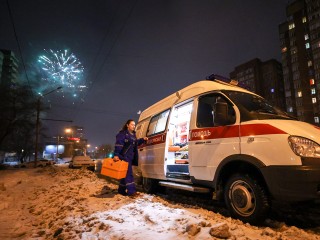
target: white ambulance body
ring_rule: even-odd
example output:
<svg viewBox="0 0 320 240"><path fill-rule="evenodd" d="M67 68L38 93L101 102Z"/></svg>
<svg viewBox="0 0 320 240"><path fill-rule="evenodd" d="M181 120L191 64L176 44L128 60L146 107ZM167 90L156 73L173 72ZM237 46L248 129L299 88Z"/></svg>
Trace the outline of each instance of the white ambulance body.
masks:
<svg viewBox="0 0 320 240"><path fill-rule="evenodd" d="M320 129L310 124L296 120L272 106L261 97L242 88L217 80L212 81L203 80L186 87L151 106L142 112L136 127L137 137L147 136L150 140L144 145L139 147L139 165L143 178L143 185L146 191L150 192L155 191L159 185L197 192L212 192L215 199L224 200L232 216L247 222L256 222L265 218L272 200L289 201L304 201L319 198L320 190Z"/></svg>

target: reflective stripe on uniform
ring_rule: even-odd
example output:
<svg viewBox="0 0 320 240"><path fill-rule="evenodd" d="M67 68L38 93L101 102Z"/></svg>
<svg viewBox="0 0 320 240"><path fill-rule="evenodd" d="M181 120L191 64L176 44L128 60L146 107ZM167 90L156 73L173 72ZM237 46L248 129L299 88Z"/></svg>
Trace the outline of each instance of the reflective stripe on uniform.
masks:
<svg viewBox="0 0 320 240"><path fill-rule="evenodd" d="M136 183L132 182L131 183L127 183L126 186L131 185Z"/></svg>

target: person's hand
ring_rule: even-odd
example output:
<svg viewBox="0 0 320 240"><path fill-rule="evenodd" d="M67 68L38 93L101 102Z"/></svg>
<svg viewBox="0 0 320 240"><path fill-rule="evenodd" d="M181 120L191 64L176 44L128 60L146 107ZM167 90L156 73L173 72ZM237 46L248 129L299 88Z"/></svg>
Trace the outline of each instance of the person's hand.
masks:
<svg viewBox="0 0 320 240"><path fill-rule="evenodd" d="M113 161L118 162L116 161L120 161L119 157L118 156L114 156Z"/></svg>
<svg viewBox="0 0 320 240"><path fill-rule="evenodd" d="M148 141L148 137L144 137L144 140L147 141Z"/></svg>

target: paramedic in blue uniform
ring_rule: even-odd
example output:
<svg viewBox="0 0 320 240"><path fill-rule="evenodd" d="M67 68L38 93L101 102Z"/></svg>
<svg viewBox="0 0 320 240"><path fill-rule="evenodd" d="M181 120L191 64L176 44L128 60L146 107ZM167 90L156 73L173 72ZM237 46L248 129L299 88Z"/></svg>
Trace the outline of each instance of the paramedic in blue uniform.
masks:
<svg viewBox="0 0 320 240"><path fill-rule="evenodd" d="M116 136L116 140L114 152L114 161L124 160L129 163L127 172L126 177L120 180L118 189L118 193L124 195L133 196L133 197L137 195L136 191L136 187L134 181L132 165L137 166L138 164L138 151L137 147L149 139L146 137L137 139L135 132L135 123L133 119L129 119L122 128Z"/></svg>

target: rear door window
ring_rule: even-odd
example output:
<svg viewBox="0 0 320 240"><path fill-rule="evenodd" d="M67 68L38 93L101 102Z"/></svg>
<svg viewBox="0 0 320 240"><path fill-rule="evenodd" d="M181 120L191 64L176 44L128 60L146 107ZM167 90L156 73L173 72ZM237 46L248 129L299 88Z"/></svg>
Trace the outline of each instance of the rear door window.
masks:
<svg viewBox="0 0 320 240"><path fill-rule="evenodd" d="M147 136L149 136L164 132L165 131L168 118L170 111L170 109L164 111L159 114L156 115L151 118L147 133Z"/></svg>

